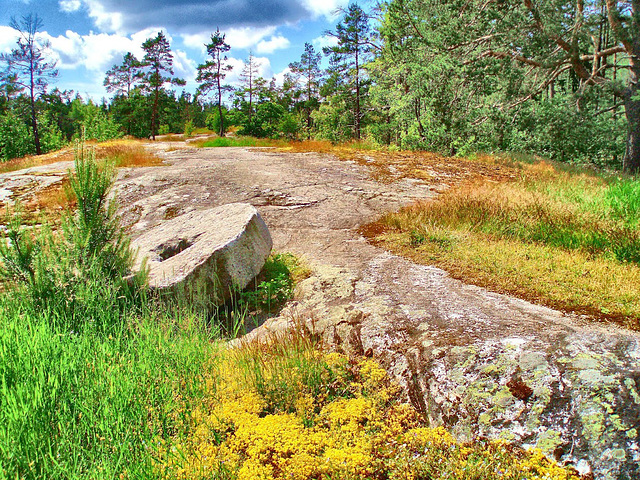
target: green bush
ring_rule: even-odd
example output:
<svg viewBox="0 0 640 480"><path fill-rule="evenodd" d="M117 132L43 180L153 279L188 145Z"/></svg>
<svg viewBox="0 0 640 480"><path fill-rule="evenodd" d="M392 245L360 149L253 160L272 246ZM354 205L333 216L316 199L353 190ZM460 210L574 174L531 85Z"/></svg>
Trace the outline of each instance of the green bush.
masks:
<svg viewBox="0 0 640 480"><path fill-rule="evenodd" d="M214 111L206 117L206 127L210 130L214 132L219 133L220 127L220 116L216 106L216 110ZM232 123L233 117L228 114L227 110L223 107L223 113L225 132Z"/></svg>
<svg viewBox="0 0 640 480"><path fill-rule="evenodd" d="M351 110L347 109L345 102L341 100L334 100L329 104L322 104L318 110L312 112L313 121L316 128L316 137L336 143L347 142L352 138L353 128L355 121Z"/></svg>
<svg viewBox="0 0 640 480"><path fill-rule="evenodd" d="M183 130L184 138L188 138L192 136L194 129L193 121L189 120L185 122L184 128Z"/></svg>
<svg viewBox="0 0 640 480"><path fill-rule="evenodd" d="M8 111L5 115L0 116L0 160L9 160L15 158L19 158L35 152L35 146L33 141L33 137L28 126L17 117L12 111Z"/></svg>
<svg viewBox="0 0 640 480"><path fill-rule="evenodd" d="M98 106L89 101L86 105L79 99L72 101L70 117L77 125L75 135L76 139L87 139L101 141L105 141L122 136L117 124Z"/></svg>

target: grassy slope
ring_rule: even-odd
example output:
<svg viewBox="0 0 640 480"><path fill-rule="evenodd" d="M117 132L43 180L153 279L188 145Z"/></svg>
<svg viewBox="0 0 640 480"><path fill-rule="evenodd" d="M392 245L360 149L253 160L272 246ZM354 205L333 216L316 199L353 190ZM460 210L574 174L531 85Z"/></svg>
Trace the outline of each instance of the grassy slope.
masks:
<svg viewBox="0 0 640 480"><path fill-rule="evenodd" d="M584 172L569 172L544 163L523 166L514 180L496 182L482 178L456 186L434 201L414 206L385 216L380 223L375 240L395 252L408 256L416 261L441 266L457 278L554 307L615 321L629 328L640 329L640 233L639 228L640 182L632 178L594 175Z"/></svg>

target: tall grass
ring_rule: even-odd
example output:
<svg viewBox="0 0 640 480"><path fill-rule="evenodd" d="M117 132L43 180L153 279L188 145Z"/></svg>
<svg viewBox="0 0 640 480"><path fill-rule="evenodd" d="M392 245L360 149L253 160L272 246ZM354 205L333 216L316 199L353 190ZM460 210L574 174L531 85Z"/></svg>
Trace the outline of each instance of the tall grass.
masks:
<svg viewBox="0 0 640 480"><path fill-rule="evenodd" d="M109 335L90 329L77 333L57 325L48 312L36 313L11 300L3 299L0 318L0 478L45 478L49 479L90 478L153 478L153 444L181 431L188 413L177 409L177 403L191 405L201 400L205 372L215 363L219 348L195 322L188 325L152 316L139 322L134 319L118 322Z"/></svg>
<svg viewBox="0 0 640 480"><path fill-rule="evenodd" d="M577 179L570 181L564 176L553 180L526 180L515 183L498 184L483 182L447 193L438 201L425 205L416 216L426 223L434 222L440 225L529 242L535 242L559 248L581 250L590 254L606 255L621 261L640 262L640 231L636 228L638 220L633 204L640 199L640 189L634 190L635 185L629 181L610 183Z"/></svg>

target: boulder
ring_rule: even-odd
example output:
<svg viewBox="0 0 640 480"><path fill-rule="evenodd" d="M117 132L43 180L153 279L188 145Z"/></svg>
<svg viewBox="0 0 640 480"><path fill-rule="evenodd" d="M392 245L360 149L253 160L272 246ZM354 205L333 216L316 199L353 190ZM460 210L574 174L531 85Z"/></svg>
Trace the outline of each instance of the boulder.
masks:
<svg viewBox="0 0 640 480"><path fill-rule="evenodd" d="M135 271L147 267L149 284L152 290L161 295L171 295L185 301L208 307L219 305L228 298L233 288L242 289L259 273L271 251L272 241L268 228L253 205L241 203L233 203L210 209L190 212L171 219L149 230L133 241L131 245L136 254Z"/></svg>

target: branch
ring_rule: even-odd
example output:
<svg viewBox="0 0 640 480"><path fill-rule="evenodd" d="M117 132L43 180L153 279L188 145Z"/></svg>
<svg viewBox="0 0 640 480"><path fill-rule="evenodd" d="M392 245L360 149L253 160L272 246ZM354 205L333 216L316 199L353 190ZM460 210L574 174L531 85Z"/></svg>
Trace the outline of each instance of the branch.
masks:
<svg viewBox="0 0 640 480"><path fill-rule="evenodd" d="M500 52L492 50L488 50L479 55L479 58L484 58L491 57L501 59L510 58L529 65L540 68L545 68L540 62L524 57L514 52ZM473 59L463 63L463 65L467 65L477 60Z"/></svg>
<svg viewBox="0 0 640 480"><path fill-rule="evenodd" d="M622 24L617 5L618 4L617 0L606 0L607 11L609 23L614 33L623 45L627 53L631 54L633 50L633 44L628 32Z"/></svg>
<svg viewBox="0 0 640 480"><path fill-rule="evenodd" d="M547 32L545 28L539 13L535 7L532 0L523 0L526 7L532 15L537 29L544 35L555 42L559 47L567 53L574 71L578 77L585 80L590 78L591 74L580 60L579 52L570 44L560 36L556 34ZM573 28L576 32L582 21L577 20Z"/></svg>
<svg viewBox="0 0 640 480"><path fill-rule="evenodd" d="M593 116L597 116L608 112L616 110L616 109L621 107L625 104L622 102L618 103L617 103L610 107L605 109L600 110L592 114Z"/></svg>
<svg viewBox="0 0 640 480"><path fill-rule="evenodd" d="M505 109L509 109L513 108L522 104L543 92L559 75L573 67L570 65L565 65L561 68L556 68L552 74L543 82L537 90L524 97L513 103L505 107Z"/></svg>

